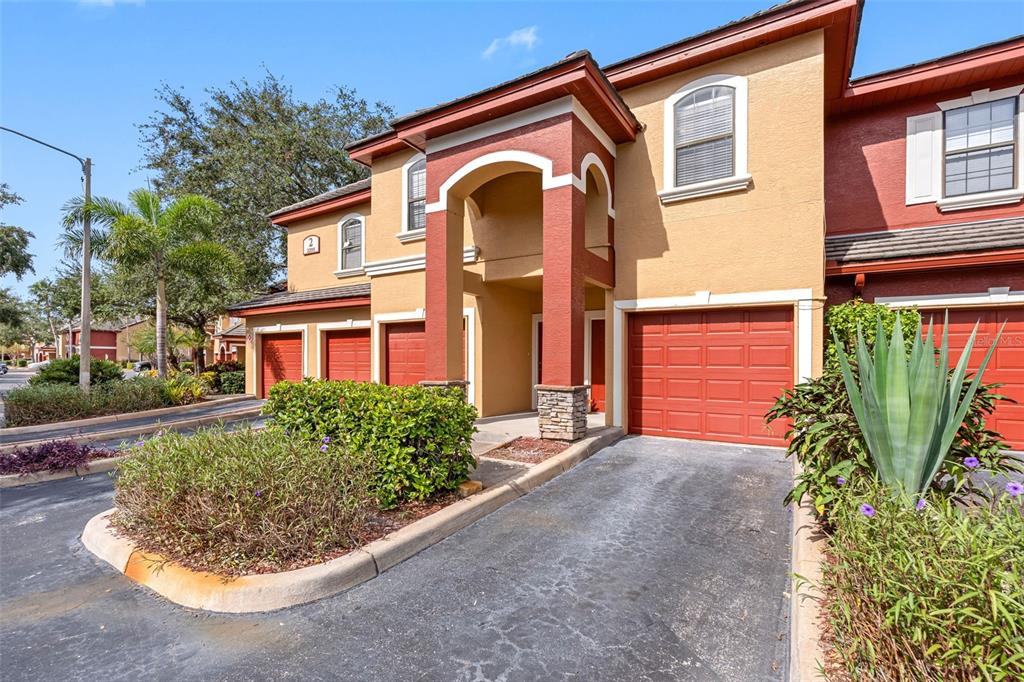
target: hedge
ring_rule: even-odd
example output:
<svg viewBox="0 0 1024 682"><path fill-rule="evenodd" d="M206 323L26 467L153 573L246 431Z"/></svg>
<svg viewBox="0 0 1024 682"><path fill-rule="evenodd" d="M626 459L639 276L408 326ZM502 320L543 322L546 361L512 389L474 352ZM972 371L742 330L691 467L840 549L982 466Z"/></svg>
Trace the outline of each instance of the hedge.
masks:
<svg viewBox="0 0 1024 682"><path fill-rule="evenodd" d="M272 417L271 427L303 439L340 439L351 451L368 455L374 463L373 493L383 508L390 508L405 500L423 500L440 491L453 489L467 479L475 461L470 449L477 409L467 403L463 392L457 388L432 388L306 379L300 383L280 382L271 388L264 412Z"/></svg>
<svg viewBox="0 0 1024 682"><path fill-rule="evenodd" d="M75 385L79 384L80 356L76 356L69 358L60 358L52 360L35 375L28 380L31 385L47 384L58 384ZM97 385L121 379L124 373L118 363L93 357L90 363L90 385Z"/></svg>
<svg viewBox="0 0 1024 682"><path fill-rule="evenodd" d="M134 412L170 406L184 403L179 401L193 402L194 392L176 389L169 382L151 377L141 376L130 379L104 383L93 387L89 392L84 392L76 385L57 383L31 384L11 390L4 398L5 406L5 425L9 427L26 426L66 421L113 414Z"/></svg>

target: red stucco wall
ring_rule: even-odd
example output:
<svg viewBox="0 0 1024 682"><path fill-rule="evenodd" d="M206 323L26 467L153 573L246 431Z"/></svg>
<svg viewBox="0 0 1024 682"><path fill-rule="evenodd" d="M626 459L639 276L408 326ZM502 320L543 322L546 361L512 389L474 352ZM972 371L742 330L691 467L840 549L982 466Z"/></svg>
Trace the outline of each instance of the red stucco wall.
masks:
<svg viewBox="0 0 1024 682"><path fill-rule="evenodd" d="M831 234L909 227L1020 215L1023 210L1021 204L940 213L933 202L908 206L905 202L906 132L906 118L938 110L936 103L969 95L971 91L986 88L997 89L1021 83L1021 75L1008 80L979 82L934 96L830 118L826 124L825 140L826 144L825 179L827 232Z"/></svg>
<svg viewBox="0 0 1024 682"><path fill-rule="evenodd" d="M906 296L973 293L983 293L994 287L1009 287L1014 291L1024 290L1024 267L1016 264L1007 266L923 271L900 273L867 273L861 297L870 303L878 296ZM854 296L853 275L829 277L826 287L827 303L833 305L849 300Z"/></svg>

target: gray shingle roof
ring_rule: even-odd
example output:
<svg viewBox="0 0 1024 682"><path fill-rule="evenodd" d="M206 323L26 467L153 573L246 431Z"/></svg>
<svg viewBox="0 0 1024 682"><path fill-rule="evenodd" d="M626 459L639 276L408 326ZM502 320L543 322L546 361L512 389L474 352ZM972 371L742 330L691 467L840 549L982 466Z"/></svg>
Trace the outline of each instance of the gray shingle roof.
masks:
<svg viewBox="0 0 1024 682"><path fill-rule="evenodd" d="M371 182L369 178L366 178L303 200L277 210L267 216L271 218L296 210L353 194L370 188Z"/></svg>
<svg viewBox="0 0 1024 682"><path fill-rule="evenodd" d="M224 330L215 335L219 337L238 336L245 336L246 332L246 323L243 321Z"/></svg>
<svg viewBox="0 0 1024 682"><path fill-rule="evenodd" d="M852 235L831 236L826 238L826 260L846 263L956 253L996 250L1024 247L1024 215L1004 219L970 222Z"/></svg>
<svg viewBox="0 0 1024 682"><path fill-rule="evenodd" d="M270 306L287 305L339 299L365 297L370 295L370 284L359 284L296 292L281 292L269 294L264 296L237 304L228 308L229 311L239 311Z"/></svg>

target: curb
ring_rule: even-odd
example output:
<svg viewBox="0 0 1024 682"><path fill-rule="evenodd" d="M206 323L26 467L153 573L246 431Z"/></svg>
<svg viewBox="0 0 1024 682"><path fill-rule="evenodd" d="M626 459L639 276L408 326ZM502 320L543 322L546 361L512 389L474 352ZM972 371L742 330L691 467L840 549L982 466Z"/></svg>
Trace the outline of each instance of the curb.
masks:
<svg viewBox="0 0 1024 682"><path fill-rule="evenodd" d="M261 412L261 405L251 408L195 418L163 422L159 421L147 425L81 434L69 434L62 436L45 438L29 441L0 445L0 454L7 453L19 448L29 447L56 440L69 440L79 443L87 443L103 440L133 436L144 435L163 430L175 431L196 426L201 426L218 423L230 418L259 416Z"/></svg>
<svg viewBox="0 0 1024 682"><path fill-rule="evenodd" d="M109 472L117 468L124 456L93 460L82 467L73 469L66 469L54 472L37 472L25 474L12 474L0 476L0 489L4 489L75 477L82 477L97 473Z"/></svg>
<svg viewBox="0 0 1024 682"><path fill-rule="evenodd" d="M792 525L791 577L790 616L790 643L789 680L802 681L822 679L818 666L825 661L825 652L821 644L821 596L816 587L821 581L824 556L823 550L826 540L821 534L809 500L805 499L793 510ZM797 576L807 581L800 585Z"/></svg>
<svg viewBox="0 0 1024 682"><path fill-rule="evenodd" d="M91 426L99 424L114 423L127 419L185 412L201 407L216 406L254 399L252 395L240 394L237 395L203 401L199 403L146 410L137 412L123 413L63 422L57 422L19 427L4 428L2 433L4 444L7 444L8 437L45 433L59 424L63 428L71 427L77 429L72 435L78 435L82 427Z"/></svg>
<svg viewBox="0 0 1024 682"><path fill-rule="evenodd" d="M464 499L343 556L324 563L279 573L251 575L229 579L209 573L192 571L159 556L139 550L128 540L117 536L108 523L114 508L90 518L80 539L89 551L134 581L151 589L172 602L189 608L228 613L249 613L275 610L310 602L342 592L369 580L550 480L622 437L622 428L605 426L561 453L532 468L516 479Z"/></svg>

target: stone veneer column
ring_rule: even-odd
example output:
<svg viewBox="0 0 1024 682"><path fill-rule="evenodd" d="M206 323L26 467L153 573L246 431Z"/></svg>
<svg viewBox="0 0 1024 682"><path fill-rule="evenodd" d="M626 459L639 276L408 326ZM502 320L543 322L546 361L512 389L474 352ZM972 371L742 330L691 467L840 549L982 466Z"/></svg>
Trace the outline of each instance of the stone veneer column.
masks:
<svg viewBox="0 0 1024 682"><path fill-rule="evenodd" d="M574 386L550 386L542 384L537 387L540 438L574 441L585 437L587 429L587 415L589 410L588 387L584 385Z"/></svg>

